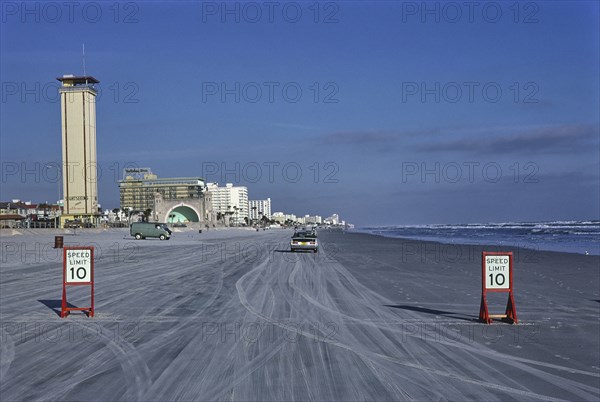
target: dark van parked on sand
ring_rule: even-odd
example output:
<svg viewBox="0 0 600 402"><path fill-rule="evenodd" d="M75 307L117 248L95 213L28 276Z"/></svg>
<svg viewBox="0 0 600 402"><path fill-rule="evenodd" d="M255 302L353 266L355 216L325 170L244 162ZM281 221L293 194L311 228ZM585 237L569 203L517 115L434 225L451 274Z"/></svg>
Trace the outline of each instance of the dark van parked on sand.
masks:
<svg viewBox="0 0 600 402"><path fill-rule="evenodd" d="M143 239L150 237L158 238L161 240L166 240L170 239L172 233L165 223L153 222L137 222L131 224L130 229L130 234L138 240Z"/></svg>

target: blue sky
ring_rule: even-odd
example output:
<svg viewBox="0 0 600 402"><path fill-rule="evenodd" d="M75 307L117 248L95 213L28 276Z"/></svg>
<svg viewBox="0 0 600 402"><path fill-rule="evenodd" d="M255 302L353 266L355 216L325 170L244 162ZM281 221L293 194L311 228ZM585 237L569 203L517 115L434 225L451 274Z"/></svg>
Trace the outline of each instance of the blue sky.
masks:
<svg viewBox="0 0 600 402"><path fill-rule="evenodd" d="M124 166L150 167L160 177L201 176L210 181L248 185L250 199L272 198L273 210L299 214L339 215L358 225L600 219L599 12L598 2L426 2L354 2L229 2L75 2L71 10L63 2L3 2L1 30L1 118L2 200L55 201L58 195L55 173L45 165L60 162L60 117L55 78L63 74L83 74L82 46L85 42L86 72L101 81L97 110L99 197L103 208L119 207L117 181Z"/></svg>

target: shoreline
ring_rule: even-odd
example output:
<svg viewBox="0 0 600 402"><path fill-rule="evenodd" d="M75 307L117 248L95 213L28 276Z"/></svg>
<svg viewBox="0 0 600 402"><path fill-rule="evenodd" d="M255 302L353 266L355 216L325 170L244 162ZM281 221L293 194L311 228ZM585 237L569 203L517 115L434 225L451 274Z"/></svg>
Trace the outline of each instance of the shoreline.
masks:
<svg viewBox="0 0 600 402"><path fill-rule="evenodd" d="M371 239L376 239L380 242L396 244L403 261L409 260L411 256L418 256L423 262L428 261L453 263L477 262L480 270L481 264L482 252L513 252L514 263L537 264L543 261L558 258L562 261L573 259L586 263L600 265L600 255L580 253L556 250L535 249L522 246L458 243L449 243L432 240L426 240L403 237L393 237L372 233L349 231L345 235L358 236L365 236ZM599 290L600 288L600 270L599 273Z"/></svg>
<svg viewBox="0 0 600 402"><path fill-rule="evenodd" d="M507 248L515 248L536 251L563 253L567 254L582 255L600 256L600 243L595 247L590 247L583 251L572 251L556 248L543 243L536 245L532 245L521 242L500 244L495 245L483 241L481 242L471 242L467 239L462 239L455 242L446 242L436 239L429 239L422 237L391 236L380 233L373 233L369 231L358 229L348 231L349 233L364 234L381 237L382 238L401 239L409 241L418 241L435 243L448 245L465 246L486 246L492 248L504 247ZM589 254L585 254L586 250Z"/></svg>

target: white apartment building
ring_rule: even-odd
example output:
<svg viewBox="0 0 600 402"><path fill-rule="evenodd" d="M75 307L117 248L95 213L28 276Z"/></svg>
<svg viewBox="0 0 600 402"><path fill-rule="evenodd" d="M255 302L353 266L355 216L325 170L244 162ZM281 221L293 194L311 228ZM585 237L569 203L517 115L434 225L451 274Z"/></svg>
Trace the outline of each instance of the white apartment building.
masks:
<svg viewBox="0 0 600 402"><path fill-rule="evenodd" d="M264 216L271 220L271 199L267 198L266 200L249 200L249 216L251 220L259 220Z"/></svg>
<svg viewBox="0 0 600 402"><path fill-rule="evenodd" d="M276 212L272 214L272 220L273 220L280 223L284 223L285 221L285 214L282 212Z"/></svg>
<svg viewBox="0 0 600 402"><path fill-rule="evenodd" d="M212 207L214 213L228 214L230 216L230 220L235 224L240 225L245 223L245 218L249 218L249 212L248 191L246 186L235 186L231 183L227 183L225 187L219 187L217 183L207 183L207 189L212 195Z"/></svg>
<svg viewBox="0 0 600 402"><path fill-rule="evenodd" d="M340 223L340 219L338 214L332 214L332 215L324 220L324 223L332 225L337 225Z"/></svg>
<svg viewBox="0 0 600 402"><path fill-rule="evenodd" d="M322 217L318 215L313 216L307 215L305 215L305 224L321 224L322 222Z"/></svg>
<svg viewBox="0 0 600 402"><path fill-rule="evenodd" d="M286 214L282 212L274 212L271 217L271 219L276 221L280 223L284 223L287 221L297 222L302 224L304 223L303 218L300 218L293 214Z"/></svg>

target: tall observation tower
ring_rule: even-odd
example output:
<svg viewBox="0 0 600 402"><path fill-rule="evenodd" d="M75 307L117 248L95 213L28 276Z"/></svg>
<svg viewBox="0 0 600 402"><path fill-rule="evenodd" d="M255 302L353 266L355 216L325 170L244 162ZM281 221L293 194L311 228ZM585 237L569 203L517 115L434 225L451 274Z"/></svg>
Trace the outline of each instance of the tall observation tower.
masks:
<svg viewBox="0 0 600 402"><path fill-rule="evenodd" d="M97 92L94 85L100 82L91 76L64 75L56 79L63 84L59 89L61 97L62 153L64 208L64 212L61 218L61 227L64 227L66 221L78 220L85 224L97 226L99 218L98 207L97 184L96 121L96 98Z"/></svg>

